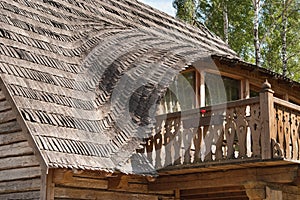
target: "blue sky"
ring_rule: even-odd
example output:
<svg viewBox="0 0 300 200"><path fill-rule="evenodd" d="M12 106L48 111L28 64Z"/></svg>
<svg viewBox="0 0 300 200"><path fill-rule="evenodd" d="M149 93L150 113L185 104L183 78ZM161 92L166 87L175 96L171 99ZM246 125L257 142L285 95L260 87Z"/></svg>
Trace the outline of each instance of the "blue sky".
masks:
<svg viewBox="0 0 300 200"><path fill-rule="evenodd" d="M153 7L169 14L170 15L175 16L175 10L172 5L173 0L138 0Z"/></svg>

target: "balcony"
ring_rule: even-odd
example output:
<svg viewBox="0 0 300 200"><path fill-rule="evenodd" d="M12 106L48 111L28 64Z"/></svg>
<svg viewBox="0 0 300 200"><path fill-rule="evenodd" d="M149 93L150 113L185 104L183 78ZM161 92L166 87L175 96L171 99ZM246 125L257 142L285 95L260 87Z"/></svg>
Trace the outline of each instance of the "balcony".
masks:
<svg viewBox="0 0 300 200"><path fill-rule="evenodd" d="M177 167L183 168L185 167L232 164L239 162L262 162L266 161L283 162L299 162L300 158L300 106L288 102L274 97L270 84L265 83L258 97L235 101L223 104L195 109L187 111L161 115L156 117L156 124L152 136L146 139L144 147L140 152L144 153L156 169L169 169Z"/></svg>

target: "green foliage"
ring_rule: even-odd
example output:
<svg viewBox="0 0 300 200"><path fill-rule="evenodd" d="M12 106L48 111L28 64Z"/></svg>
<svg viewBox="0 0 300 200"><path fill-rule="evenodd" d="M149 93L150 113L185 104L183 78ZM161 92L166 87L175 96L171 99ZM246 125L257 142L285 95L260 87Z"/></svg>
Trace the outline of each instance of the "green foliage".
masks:
<svg viewBox="0 0 300 200"><path fill-rule="evenodd" d="M194 24L195 20L196 4L195 0L174 0L173 3L173 7L177 10L176 15L177 18L181 19L186 22L192 24Z"/></svg>
<svg viewBox="0 0 300 200"><path fill-rule="evenodd" d="M300 1L296 0L286 0L286 4L285 7L282 0L266 0L263 7L262 12L262 22L263 20L262 29L263 27L262 36L264 33L264 37L261 38L263 46L262 45L263 66L279 73L283 73L283 52L282 48L283 44L282 38L284 33L286 33L286 47L287 73L287 77L291 78L297 81L300 81L300 74L299 70L300 66L300 42L299 44L300 39L299 35L300 29ZM283 13L286 12L287 24L286 30L284 30L283 21L284 17Z"/></svg>
<svg viewBox="0 0 300 200"><path fill-rule="evenodd" d="M279 73L283 73L283 58L282 54L283 40L283 33L286 32L286 49L287 71L286 76L300 82L300 17L300 0L286 0L286 5L283 4L283 0L261 0L261 9L259 15L259 36L261 56L261 61L262 67L270 69ZM197 3L193 1L188 1L194 3L194 5L188 8L195 8L195 20L202 22L204 24L212 31L223 39L225 39L223 14L224 16L224 4L226 7L229 24L228 33L228 45L234 50L246 61L253 63L255 62L255 54L253 29L254 9L252 0L237 0L233 1L227 0L198 0ZM285 32L283 29L283 12L286 12L287 20L287 28ZM177 13L177 17L189 22L181 16L186 16L183 8L180 12ZM187 0L175 0L173 5L183 5L182 2L187 2ZM178 12L178 7L174 6ZM188 13L193 13L190 9ZM186 15L191 16L191 14Z"/></svg>

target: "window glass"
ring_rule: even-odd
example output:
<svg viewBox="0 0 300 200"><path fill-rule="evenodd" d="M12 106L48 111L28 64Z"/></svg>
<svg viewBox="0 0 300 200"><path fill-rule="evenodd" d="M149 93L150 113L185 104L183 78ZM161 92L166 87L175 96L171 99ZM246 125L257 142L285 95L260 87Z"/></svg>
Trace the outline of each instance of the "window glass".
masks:
<svg viewBox="0 0 300 200"><path fill-rule="evenodd" d="M250 85L250 97L255 97L259 96L259 94L260 88L253 85Z"/></svg>
<svg viewBox="0 0 300 200"><path fill-rule="evenodd" d="M161 101L160 106L161 109L159 110L158 114L168 113L186 110L190 109L195 108L196 99L195 92L195 71L188 71L190 72L185 72L177 76L173 83L170 85L164 97Z"/></svg>
<svg viewBox="0 0 300 200"><path fill-rule="evenodd" d="M240 86L241 88L240 80L238 80L231 78L210 73L206 73L205 76L205 102L206 106L218 104L230 101L232 101L240 99Z"/></svg>

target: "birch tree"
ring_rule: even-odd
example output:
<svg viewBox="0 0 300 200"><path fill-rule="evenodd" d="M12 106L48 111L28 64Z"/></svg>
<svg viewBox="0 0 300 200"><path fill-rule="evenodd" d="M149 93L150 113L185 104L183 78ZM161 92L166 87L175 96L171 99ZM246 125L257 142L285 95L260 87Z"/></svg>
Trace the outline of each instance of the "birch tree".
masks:
<svg viewBox="0 0 300 200"><path fill-rule="evenodd" d="M223 14L223 18L224 34L224 40L227 45L229 42L229 28L228 13L227 4L226 0L222 0Z"/></svg>
<svg viewBox="0 0 300 200"><path fill-rule="evenodd" d="M260 0L252 0L253 4L254 11L253 28L254 39L255 55L255 61L256 65L260 67L261 65L261 53L260 48L259 31L259 20L260 4Z"/></svg>
<svg viewBox="0 0 300 200"><path fill-rule="evenodd" d="M289 78L300 81L300 0L237 0L233 1L227 0L198 0L197 4L194 8L193 19L201 22L206 25L209 29L219 36L246 61L279 73ZM175 0L177 3L185 0ZM177 17L184 15L184 11ZM192 16L190 13L188 16Z"/></svg>

